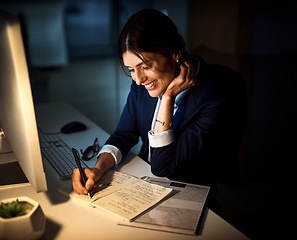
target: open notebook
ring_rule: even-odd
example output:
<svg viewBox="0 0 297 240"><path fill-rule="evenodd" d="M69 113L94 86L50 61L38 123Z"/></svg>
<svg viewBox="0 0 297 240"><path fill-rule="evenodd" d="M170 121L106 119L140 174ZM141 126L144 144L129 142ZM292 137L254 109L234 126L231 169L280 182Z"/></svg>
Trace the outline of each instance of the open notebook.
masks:
<svg viewBox="0 0 297 240"><path fill-rule="evenodd" d="M98 208L118 216L127 221L131 221L144 212L151 208L162 200L169 196L172 191L172 188L170 188L151 183L127 174L112 170L107 171L92 190L91 198L87 195L78 195L70 186L66 186L59 189L60 193L64 194L73 198L90 204L94 207Z"/></svg>

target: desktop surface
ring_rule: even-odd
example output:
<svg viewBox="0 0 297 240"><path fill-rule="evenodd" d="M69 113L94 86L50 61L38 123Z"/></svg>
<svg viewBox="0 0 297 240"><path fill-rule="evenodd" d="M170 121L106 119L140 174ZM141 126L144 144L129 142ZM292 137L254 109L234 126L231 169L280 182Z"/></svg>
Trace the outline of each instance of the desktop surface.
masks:
<svg viewBox="0 0 297 240"><path fill-rule="evenodd" d="M247 237L213 212L207 208L202 218L198 236L193 236L122 226L117 224L120 220L119 218L75 200L69 199L58 193L58 189L62 186L71 184L71 180L61 180L57 174L48 162L44 161L44 165L48 187L48 192L36 193L32 187L28 184L20 184L7 188L0 186L0 199L22 196L28 196L39 202L47 219L46 229L42 239L129 239L229 239L248 239ZM65 123L69 122L74 119L85 123L87 127L86 131L66 135L60 134L64 141L72 147L85 149L89 145L98 137L101 146L107 139L109 135L69 105L61 104L48 104L37 106L36 109L38 126L47 132L51 131L55 132ZM116 169L125 173L131 174L138 177L147 176L153 176L147 163L134 154L130 153L123 162ZM96 158L88 164L95 164Z"/></svg>

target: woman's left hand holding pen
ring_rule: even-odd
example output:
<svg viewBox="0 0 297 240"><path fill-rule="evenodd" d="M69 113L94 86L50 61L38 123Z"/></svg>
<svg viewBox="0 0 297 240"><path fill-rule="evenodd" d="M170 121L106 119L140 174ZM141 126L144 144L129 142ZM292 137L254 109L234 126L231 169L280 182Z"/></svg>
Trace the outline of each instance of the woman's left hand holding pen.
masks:
<svg viewBox="0 0 297 240"><path fill-rule="evenodd" d="M99 156L99 157L97 162L94 167L95 168L88 168L84 169L84 172L87 178L86 184L84 187L81 180L83 180L82 179L78 168L74 169L74 170L71 176L72 180L73 189L79 194L88 194L88 191L92 191L91 190L97 181L98 182L104 173L114 166L114 159L112 155L108 153L104 153Z"/></svg>

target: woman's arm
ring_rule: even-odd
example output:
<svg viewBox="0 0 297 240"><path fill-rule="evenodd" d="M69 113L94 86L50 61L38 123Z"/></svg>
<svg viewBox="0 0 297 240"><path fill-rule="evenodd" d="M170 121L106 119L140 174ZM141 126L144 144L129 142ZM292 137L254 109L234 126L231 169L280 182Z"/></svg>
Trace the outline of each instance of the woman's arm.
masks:
<svg viewBox="0 0 297 240"><path fill-rule="evenodd" d="M220 166L231 164L236 159L238 147L245 122L245 90L239 75L233 71L213 66L204 69L198 76L199 80L193 88L189 90L189 94L179 108L174 117L183 121L182 127L174 125L174 141L167 145L160 147L151 147L151 163L152 173L156 175L169 177L177 174L181 175L193 171L192 174L198 174L198 169L203 172L208 170L206 166L211 169L215 168L219 170ZM186 168L188 172L184 171Z"/></svg>
<svg viewBox="0 0 297 240"><path fill-rule="evenodd" d="M195 84L195 69L189 62L185 62L180 65L180 72L179 76L174 79L167 88L165 92L162 97L162 99L155 126L154 133L158 133L166 131L171 129L173 116L174 104L176 96L188 88Z"/></svg>
<svg viewBox="0 0 297 240"><path fill-rule="evenodd" d="M191 164L194 166L192 161L199 156L201 152L206 152L212 145L214 150L216 149L214 140L215 138L216 130L218 127L218 123L222 113L219 106L211 107L213 106L205 106L195 111L197 111L196 115L192 119L183 129L179 129L179 133L175 135L174 143L158 148L151 148L151 165L152 173L159 176L169 177L179 171L185 166Z"/></svg>
<svg viewBox="0 0 297 240"><path fill-rule="evenodd" d="M139 136L136 125L137 125L136 120L135 108L135 104L137 96L137 90L133 84L132 84L130 92L128 96L127 104L124 109L119 123L117 129L113 135L109 138L105 144L108 144L117 147L121 153L122 156L124 157L129 150L133 146L137 143ZM98 158L97 162L93 168L84 169L87 179L86 186L83 186L81 182L81 177L78 169L75 169L72 174L72 179L73 189L79 194L87 194L89 189L90 191L95 183L101 178L103 174L115 165L115 158L111 153L103 152Z"/></svg>

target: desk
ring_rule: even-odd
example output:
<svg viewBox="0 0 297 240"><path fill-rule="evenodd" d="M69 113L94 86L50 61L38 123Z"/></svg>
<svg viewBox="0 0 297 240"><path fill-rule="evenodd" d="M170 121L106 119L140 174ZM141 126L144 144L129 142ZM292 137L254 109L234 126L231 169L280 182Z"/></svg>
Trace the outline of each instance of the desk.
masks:
<svg viewBox="0 0 297 240"><path fill-rule="evenodd" d="M62 181L47 162L44 160L44 165L48 187L48 191L44 193L36 193L29 184L22 184L9 188L0 189L0 199L15 197L25 195L39 202L47 219L46 231L41 239L86 239L90 240L95 239L125 239L130 240L161 239L159 240L170 239L182 240L191 239L226 239L231 240L248 239L248 238L209 209L206 210L202 220L201 234L197 236L190 236L157 231L127 227L117 225L119 218L72 199L68 199L58 193L58 188L64 184L70 183L70 180ZM72 147L80 148L84 148L93 143L96 136L102 145L107 139L109 135L96 125L69 105L56 103L50 104L40 105L36 107L36 112L38 124L44 132L55 132L59 131L60 127L71 121L83 121L87 126L87 131L66 135L61 135L64 141ZM139 177L144 176L153 176L147 163L130 152L123 163L116 168L123 172L135 175ZM95 164L95 158L92 163Z"/></svg>

